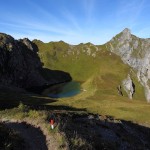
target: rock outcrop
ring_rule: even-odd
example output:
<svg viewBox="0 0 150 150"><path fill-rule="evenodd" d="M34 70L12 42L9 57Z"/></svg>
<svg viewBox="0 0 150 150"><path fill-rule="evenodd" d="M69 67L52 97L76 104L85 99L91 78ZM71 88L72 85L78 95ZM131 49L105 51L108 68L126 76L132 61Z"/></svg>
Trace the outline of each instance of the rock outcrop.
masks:
<svg viewBox="0 0 150 150"><path fill-rule="evenodd" d="M139 38L131 34L130 30L126 28L120 33L111 39L106 45L107 45L107 49L116 54L120 56L124 63L127 64L137 71L137 76L138 80L143 86L145 90L145 96L148 102L150 102L150 39L145 39Z"/></svg>
<svg viewBox="0 0 150 150"><path fill-rule="evenodd" d="M130 79L130 75L128 75L128 77L122 81L122 85L127 94L130 99L132 99L133 95L135 91L135 87L133 82L131 78Z"/></svg>
<svg viewBox="0 0 150 150"><path fill-rule="evenodd" d="M118 94L122 96L123 96L122 88L120 84L117 88Z"/></svg>
<svg viewBox="0 0 150 150"><path fill-rule="evenodd" d="M16 40L12 37L8 35L1 33L0 34L0 85L8 86L12 86L24 88L29 88L37 86L41 86L49 84L53 84L61 82L70 81L71 79L70 75L67 73L59 71L55 71L49 70L49 73L47 70L49 77L50 78L46 78L45 73L45 69L42 68L42 64L37 54L38 50L37 46L29 40L27 39L20 40Z"/></svg>

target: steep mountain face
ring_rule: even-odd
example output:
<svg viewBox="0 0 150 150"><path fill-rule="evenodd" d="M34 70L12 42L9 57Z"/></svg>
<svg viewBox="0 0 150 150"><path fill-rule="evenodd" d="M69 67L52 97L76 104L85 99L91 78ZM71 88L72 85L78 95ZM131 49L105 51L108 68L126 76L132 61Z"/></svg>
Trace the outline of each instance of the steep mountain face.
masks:
<svg viewBox="0 0 150 150"><path fill-rule="evenodd" d="M107 49L116 54L120 56L124 63L127 64L137 71L137 75L138 81L142 84L143 88L144 86L145 96L148 102L150 102L150 39L142 39L132 35L129 29L124 29L123 32L120 33L109 41L106 45Z"/></svg>
<svg viewBox="0 0 150 150"><path fill-rule="evenodd" d="M36 86L42 86L46 84L52 84L66 81L71 80L71 79L70 75L64 72L58 71L52 71L47 69L43 69L42 67L43 65L40 60L37 53L38 53L38 49L36 45L27 39L26 38L18 41L16 40L12 37L8 35L0 33L0 85L8 86L10 85L23 88L28 88ZM45 74L49 74L49 78L46 78Z"/></svg>

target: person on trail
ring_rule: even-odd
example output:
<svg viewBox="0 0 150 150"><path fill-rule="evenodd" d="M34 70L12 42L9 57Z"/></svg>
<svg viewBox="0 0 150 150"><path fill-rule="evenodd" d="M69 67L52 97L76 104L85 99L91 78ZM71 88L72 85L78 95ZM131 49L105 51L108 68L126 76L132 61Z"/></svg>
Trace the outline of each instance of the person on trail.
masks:
<svg viewBox="0 0 150 150"><path fill-rule="evenodd" d="M54 129L54 115L52 114L50 118L50 121L51 129Z"/></svg>
<svg viewBox="0 0 150 150"><path fill-rule="evenodd" d="M54 120L52 118L50 121L51 129L54 129Z"/></svg>

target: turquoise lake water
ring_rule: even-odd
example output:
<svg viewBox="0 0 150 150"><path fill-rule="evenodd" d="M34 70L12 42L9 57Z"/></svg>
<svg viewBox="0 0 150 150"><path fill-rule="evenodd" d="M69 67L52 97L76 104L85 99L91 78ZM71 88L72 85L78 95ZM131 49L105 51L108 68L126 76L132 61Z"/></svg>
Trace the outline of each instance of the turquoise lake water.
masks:
<svg viewBox="0 0 150 150"><path fill-rule="evenodd" d="M65 83L52 86L45 90L44 91L43 93L52 98L58 98L71 97L76 95L80 93L81 91L81 83L76 81L73 81Z"/></svg>

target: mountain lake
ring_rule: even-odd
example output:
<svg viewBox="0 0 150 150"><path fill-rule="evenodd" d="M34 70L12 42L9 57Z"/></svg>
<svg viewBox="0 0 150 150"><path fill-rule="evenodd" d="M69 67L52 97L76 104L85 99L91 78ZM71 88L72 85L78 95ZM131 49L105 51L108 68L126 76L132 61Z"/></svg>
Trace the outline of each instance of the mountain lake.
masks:
<svg viewBox="0 0 150 150"><path fill-rule="evenodd" d="M76 81L72 81L70 82L58 84L51 86L43 91L42 94L48 96L52 98L60 98L71 97L76 95L80 93L81 91L81 83Z"/></svg>

